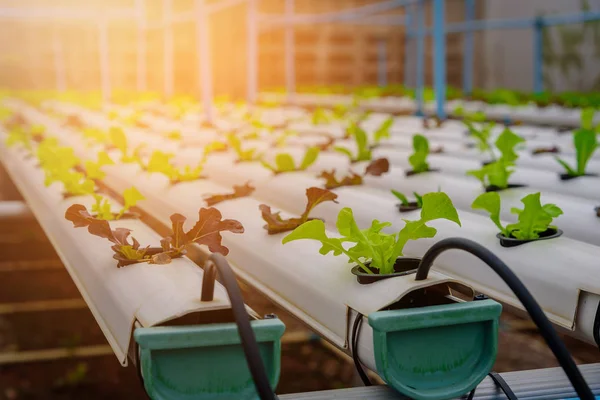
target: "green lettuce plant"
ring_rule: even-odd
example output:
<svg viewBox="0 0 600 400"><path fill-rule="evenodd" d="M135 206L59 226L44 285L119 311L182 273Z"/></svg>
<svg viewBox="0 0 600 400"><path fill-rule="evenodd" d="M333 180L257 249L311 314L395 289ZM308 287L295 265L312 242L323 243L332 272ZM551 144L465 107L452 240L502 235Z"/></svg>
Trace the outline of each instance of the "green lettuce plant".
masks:
<svg viewBox="0 0 600 400"><path fill-rule="evenodd" d="M427 156L429 155L430 151L428 139L424 136L420 134L413 135L413 153L409 157L409 162L412 167L412 172L417 173L426 172L430 170L429 165L427 162Z"/></svg>
<svg viewBox="0 0 600 400"><path fill-rule="evenodd" d="M243 149L241 141L235 134L231 133L232 134L227 135L227 140L229 145L231 149L233 149L237 156L237 162L243 162L258 161L262 158L262 154L255 148Z"/></svg>
<svg viewBox="0 0 600 400"><path fill-rule="evenodd" d="M94 194L95 203L91 207L91 211L95 213L94 217L103 220L113 220L122 218L126 212L136 205L138 201L144 200L145 198L135 187L131 187L123 192L123 196L124 202L123 206L118 213L114 214L111 210L111 205L108 199L98 194Z"/></svg>
<svg viewBox="0 0 600 400"><path fill-rule="evenodd" d="M576 166L572 167L565 161L557 157L556 160L565 168L567 176L574 177L586 175L586 167L593 154L598 147L598 142L597 133L598 127L593 127L593 112L585 111L582 114L582 127L576 130L573 135L573 140L576 151Z"/></svg>
<svg viewBox="0 0 600 400"><path fill-rule="evenodd" d="M434 237L437 232L435 228L426 225L429 222L440 219L445 219L460 224L459 216L449 197L444 192L425 193L419 220L413 221L405 220L406 224L398 233L388 234L381 231L385 228L391 226L391 223L373 220L370 227L366 229L360 229L357 225L351 208L343 208L339 213L336 226L341 238L327 237L324 221L318 219L307 221L283 238L282 243L285 244L295 240L308 239L321 242L322 246L319 251L323 256L332 253L336 256L344 254L348 258L350 263L355 263L365 272L369 274L373 273L365 264L370 261L370 267L379 270L379 274L390 274L394 272L394 266L398 257L402 256L405 245L408 241ZM354 244L348 248L347 243Z"/></svg>
<svg viewBox="0 0 600 400"><path fill-rule="evenodd" d="M299 171L305 170L317 160L320 151L318 147L308 147L300 164L296 165L295 161L291 155L287 153L280 153L275 156L275 165L272 165L265 160L261 160L261 164L266 168L277 174L286 172Z"/></svg>
<svg viewBox="0 0 600 400"><path fill-rule="evenodd" d="M530 194L522 198L521 201L524 205L524 209L512 208L511 213L518 215L518 223L508 224L505 228L500 221L501 200L498 192L489 192L479 195L472 204L472 209L481 209L486 211L490 214L490 218L498 228L503 236L523 240L529 240L538 239L542 233L550 229L556 229L556 227L550 225L553 219L563 214L562 210L554 204L546 204L542 205L540 199L541 193L536 193Z"/></svg>
<svg viewBox="0 0 600 400"><path fill-rule="evenodd" d="M347 148L339 146L335 146L334 150L343 154L347 156L352 163L362 161L367 161L371 160L372 156L372 152L370 147L368 141L367 133L361 128L356 124L352 124L347 128L347 132L354 138L356 145L357 149L355 155Z"/></svg>
<svg viewBox="0 0 600 400"><path fill-rule="evenodd" d="M391 137L390 132L390 130L394 122L394 118L393 117L389 117L380 125L374 133L373 139L376 144L379 144L381 140L385 138L389 139Z"/></svg>

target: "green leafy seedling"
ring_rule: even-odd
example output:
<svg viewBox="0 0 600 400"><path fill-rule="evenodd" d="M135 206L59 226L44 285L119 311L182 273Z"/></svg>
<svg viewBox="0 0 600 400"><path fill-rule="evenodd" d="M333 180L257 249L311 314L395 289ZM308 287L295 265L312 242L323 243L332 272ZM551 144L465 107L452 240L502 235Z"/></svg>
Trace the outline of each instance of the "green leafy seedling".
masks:
<svg viewBox="0 0 600 400"><path fill-rule="evenodd" d="M394 196L400 200L402 205L404 206L408 206L411 204L410 203L407 197L402 193L398 191L392 189L391 192ZM415 192L412 193L415 197L416 203L418 208L422 208L423 204L423 200L422 196Z"/></svg>
<svg viewBox="0 0 600 400"><path fill-rule="evenodd" d="M496 140L495 144L497 148L501 154L501 158L505 161L511 163L515 162L518 158L518 154L516 153L515 148L519 145L525 142L525 139L515 133L507 127L503 131Z"/></svg>
<svg viewBox="0 0 600 400"><path fill-rule="evenodd" d="M503 236L510 237L522 240L531 240L538 239L542 233L550 229L557 229L550 225L553 219L563 214L563 211L557 206L551 203L542 205L540 200L541 192L530 194L522 198L521 201L524 205L524 209L512 208L511 213L518 215L518 222L503 227L500 218L501 202L499 194L496 191L483 194L476 198L472 205L472 209L481 209L486 211L490 214L490 218L498 228Z"/></svg>
<svg viewBox="0 0 600 400"><path fill-rule="evenodd" d="M430 152L428 139L424 136L419 134L413 135L413 153L409 157L409 162L412 167L412 172L417 173L426 172L430 170L429 165L427 162L427 157Z"/></svg>
<svg viewBox="0 0 600 400"><path fill-rule="evenodd" d="M491 160L495 160L496 158L491 145L490 140L491 132L495 125L495 123L493 122L486 124L482 124L481 128L477 128L471 121L465 119L463 122L468 129L470 136L476 139L477 144L477 148L483 153L487 153L491 156Z"/></svg>
<svg viewBox="0 0 600 400"><path fill-rule="evenodd" d="M272 165L264 160L261 160L261 164L266 168L277 174L286 172L307 170L306 169L311 165L315 163L320 151L318 147L309 147L306 151L300 165L297 166L292 156L287 153L280 153L275 156L275 165Z"/></svg>
<svg viewBox="0 0 600 400"><path fill-rule="evenodd" d="M228 144L233 149L237 156L237 162L244 162L257 161L262 158L262 154L258 152L256 148L243 149L241 141L236 135L232 133L227 136Z"/></svg>
<svg viewBox="0 0 600 400"><path fill-rule="evenodd" d="M362 161L367 161L371 160L372 156L372 152L369 146L368 141L367 133L361 128L356 124L352 124L347 128L347 132L354 138L356 144L357 150L355 155L348 149L343 147L337 146L334 147L334 150L343 154L347 156L352 163Z"/></svg>
<svg viewBox="0 0 600 400"><path fill-rule="evenodd" d="M350 263L357 263L368 275L373 273L365 264L370 261L370 267L378 269L380 274L389 274L394 272L394 266L398 257L402 256L404 247L408 241L434 237L437 232L435 228L427 226L428 222L440 219L450 220L460 225L459 216L449 197L443 192L427 193L423 197L423 206L421 210L420 219L416 221L405 220L406 224L397 234L387 234L382 232L383 228L390 227L392 223L373 220L370 227L366 229L360 229L357 225L351 208L343 208L339 213L336 226L341 237L333 238L327 236L325 225L323 221L318 219L307 221L283 238L282 243L285 244L292 241L304 239L317 240L323 245L319 251L323 256L333 252L334 257L343 254L348 258ZM353 243L354 247L346 248L343 243Z"/></svg>
<svg viewBox="0 0 600 400"><path fill-rule="evenodd" d="M390 117L384 121L380 127L378 127L374 134L373 139L374 137L374 142L378 144L381 140L385 138L389 139L391 137L390 132L390 130L394 122L394 117Z"/></svg>
<svg viewBox="0 0 600 400"><path fill-rule="evenodd" d="M574 132L573 137L574 145L576 149L576 160L577 164L575 168L571 167L567 162L557 157L556 160L565 168L567 175L574 177L586 175L586 168L587 164L598 147L598 140L596 132L592 129L580 128Z"/></svg>
<svg viewBox="0 0 600 400"><path fill-rule="evenodd" d="M111 210L111 205L108 199L98 194L94 194L95 203L92 205L91 210L95 214L95 218L105 220L113 220L122 218L124 214L137 204L137 202L146 199L134 186L130 188L125 190L123 194L124 204L120 211L116 215Z"/></svg>
<svg viewBox="0 0 600 400"><path fill-rule="evenodd" d="M466 174L477 178L483 184L484 188L492 186L502 189L507 189L509 184L508 182L510 177L514 172L514 167L513 163L508 162L501 158L496 161L488 164L477 170L469 170Z"/></svg>
<svg viewBox="0 0 600 400"><path fill-rule="evenodd" d="M311 118L312 124L315 125L325 124L330 123L331 119L327 112L322 108L321 107L317 107L313 112Z"/></svg>

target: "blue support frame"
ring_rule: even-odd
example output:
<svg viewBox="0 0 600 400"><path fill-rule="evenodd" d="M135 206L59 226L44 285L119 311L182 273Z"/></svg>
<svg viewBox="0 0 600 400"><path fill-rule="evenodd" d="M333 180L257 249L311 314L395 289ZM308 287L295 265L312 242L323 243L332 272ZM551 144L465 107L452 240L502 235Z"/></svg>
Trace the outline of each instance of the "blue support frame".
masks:
<svg viewBox="0 0 600 400"><path fill-rule="evenodd" d="M446 45L445 41L446 37L445 32L445 0L434 0L434 10L433 8L434 17L434 84L436 103L436 109L438 118L445 119L446 115L444 105L445 107L446 91Z"/></svg>
<svg viewBox="0 0 600 400"><path fill-rule="evenodd" d="M533 41L533 89L534 93L538 94L543 91L543 33L544 23L542 18L538 18L534 24Z"/></svg>
<svg viewBox="0 0 600 400"><path fill-rule="evenodd" d="M412 31L412 14L411 12L412 6L407 6L405 9L405 38L404 61L404 86L409 88L410 84L410 66L411 60L409 56L410 53L409 50L413 45L413 41L411 37Z"/></svg>
<svg viewBox="0 0 600 400"><path fill-rule="evenodd" d="M464 39L463 60L463 74L462 78L463 82L463 91L464 95L469 96L472 94L473 84L473 67L474 45L474 32L470 30L465 33ZM475 19L475 0L465 0L465 20L469 23Z"/></svg>

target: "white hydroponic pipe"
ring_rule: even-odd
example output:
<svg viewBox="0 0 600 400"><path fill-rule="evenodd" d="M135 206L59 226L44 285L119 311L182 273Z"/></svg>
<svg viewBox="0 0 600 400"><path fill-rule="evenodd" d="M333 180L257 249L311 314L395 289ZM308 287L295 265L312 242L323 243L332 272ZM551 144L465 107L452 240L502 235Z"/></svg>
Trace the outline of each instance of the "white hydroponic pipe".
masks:
<svg viewBox="0 0 600 400"><path fill-rule="evenodd" d="M44 187L44 174L36 165L38 160L27 156L25 150L0 148L1 160L46 233L94 316L120 362L125 366L134 321L138 321L144 327L154 326L190 313L229 308L229 301L223 286L215 286L215 301L200 303L203 271L187 258L174 259L169 266L140 264L117 268L117 261L112 258L111 243L107 240L87 233L85 228L76 228L64 218L65 211L72 204L79 203L90 207L94 200L91 196L82 196L63 198L61 184L54 184L49 187ZM133 230L132 235L143 245L160 246L160 237L138 219L111 221L111 228L121 227ZM121 206L110 199L116 210Z"/></svg>

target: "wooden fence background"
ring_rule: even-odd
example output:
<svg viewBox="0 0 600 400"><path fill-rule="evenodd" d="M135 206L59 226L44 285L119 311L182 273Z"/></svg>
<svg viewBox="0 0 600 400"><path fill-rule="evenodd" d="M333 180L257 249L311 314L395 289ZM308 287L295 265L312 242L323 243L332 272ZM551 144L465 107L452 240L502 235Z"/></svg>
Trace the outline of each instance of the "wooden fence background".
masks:
<svg viewBox="0 0 600 400"><path fill-rule="evenodd" d="M56 86L56 69L54 53L58 50L63 56L66 88L70 90L99 90L100 84L98 20L82 21L25 21L3 20L0 26L0 87L16 89L43 89L54 90ZM295 57L297 85L342 85L353 86L377 83L377 42L383 39L387 42L388 68L387 75L389 84L403 82L405 31L403 27L370 26L343 24L298 25L295 30L296 52ZM215 95L227 95L235 98L244 97L247 85L246 4L240 4L213 15L210 20L211 52ZM109 33L110 77L113 90L136 90L137 54L137 29L135 20L110 22ZM173 29L174 45L174 93L196 95L199 91L195 23L188 22L176 24ZM284 86L284 35L281 29L262 32L259 41L259 90ZM134 0L8 0L0 0L0 5L23 8L48 7L93 8L99 16L113 7L134 7ZM159 27L147 31L147 86L149 91L162 92L164 87L163 30ZM374 2L374 0L296 0L296 13L317 13L355 7ZM462 39L460 35L452 35L447 38L448 82L460 86L462 66L461 59ZM147 21L151 24L160 22L162 15L162 0L146 0ZM447 21L463 20L464 0L448 0ZM284 6L284 0L259 0L260 12L282 14ZM193 0L173 0L173 12L184 11L193 9ZM431 83L431 42L426 47L426 81ZM431 11L427 10L427 22L431 24ZM394 14L403 13L400 8Z"/></svg>

